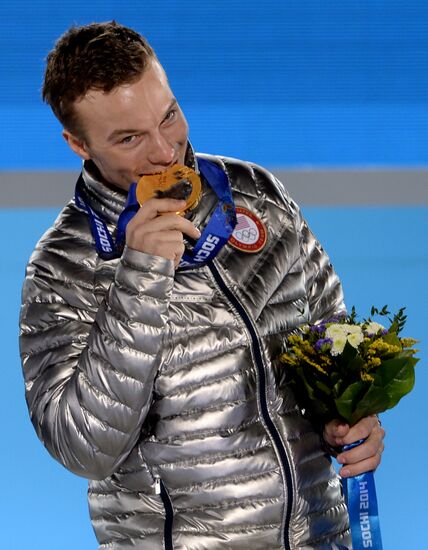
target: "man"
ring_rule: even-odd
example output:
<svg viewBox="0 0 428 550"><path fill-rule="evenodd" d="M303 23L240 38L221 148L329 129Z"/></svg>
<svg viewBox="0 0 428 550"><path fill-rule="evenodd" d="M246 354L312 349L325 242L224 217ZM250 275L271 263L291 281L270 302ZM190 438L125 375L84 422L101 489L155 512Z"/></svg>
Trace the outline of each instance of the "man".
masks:
<svg viewBox="0 0 428 550"><path fill-rule="evenodd" d="M259 166L232 159L194 154L188 140L188 127L163 69L147 42L137 33L114 22L73 28L62 36L48 57L43 94L63 126L66 143L85 161L74 199L65 207L53 227L43 236L30 260L23 292L21 349L29 410L37 433L52 455L70 470L89 479L90 514L100 548L185 549L241 549L350 548L348 520L338 481L322 439L332 448L367 437L365 444L337 456L345 478L378 467L384 433L376 417L365 418L352 428L334 421L324 427L314 426L302 414L287 386L283 367L276 361L285 335L306 322L330 317L344 309L340 284L325 253L308 228L298 209L271 174ZM126 224L121 216L132 183L149 174L164 173L178 163L201 171L202 197L197 207L187 216L178 215L185 203L169 198L150 198ZM230 225L228 194L230 190L239 221L228 240L209 261L197 263L191 255L191 243L208 243ZM114 240L120 231L124 234L124 249ZM255 237L247 247L243 231ZM207 237L206 227L215 227Z"/></svg>

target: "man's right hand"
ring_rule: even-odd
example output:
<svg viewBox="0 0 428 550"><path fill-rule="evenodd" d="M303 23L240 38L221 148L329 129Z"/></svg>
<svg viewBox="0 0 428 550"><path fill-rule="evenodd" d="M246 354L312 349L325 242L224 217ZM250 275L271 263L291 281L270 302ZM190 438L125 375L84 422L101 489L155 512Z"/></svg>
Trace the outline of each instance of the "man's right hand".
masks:
<svg viewBox="0 0 428 550"><path fill-rule="evenodd" d="M130 248L153 255L172 260L177 268L185 249L183 238L185 234L196 241L200 236L200 232L192 222L176 213L186 205L185 201L170 199L157 199L153 198L144 203L128 224L126 230L126 243Z"/></svg>

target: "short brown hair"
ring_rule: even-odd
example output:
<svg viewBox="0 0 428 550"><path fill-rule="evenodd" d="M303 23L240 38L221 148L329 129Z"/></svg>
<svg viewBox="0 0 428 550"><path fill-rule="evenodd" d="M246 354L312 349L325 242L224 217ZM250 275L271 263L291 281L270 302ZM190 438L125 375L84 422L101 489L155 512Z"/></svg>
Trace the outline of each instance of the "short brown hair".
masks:
<svg viewBox="0 0 428 550"><path fill-rule="evenodd" d="M121 85L133 83L140 78L150 59L157 59L153 50L143 36L129 28L112 21L105 23L97 23L71 28L61 36L48 56L42 92L43 100L50 105L55 115L66 129L78 136L83 138L83 129L79 123L73 105L75 101L81 98L91 89L108 92Z"/></svg>

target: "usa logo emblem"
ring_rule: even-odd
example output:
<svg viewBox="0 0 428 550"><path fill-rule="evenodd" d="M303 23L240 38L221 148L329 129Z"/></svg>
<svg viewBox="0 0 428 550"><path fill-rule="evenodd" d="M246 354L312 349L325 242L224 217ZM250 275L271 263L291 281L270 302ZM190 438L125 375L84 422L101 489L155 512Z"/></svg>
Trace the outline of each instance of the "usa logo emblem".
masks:
<svg viewBox="0 0 428 550"><path fill-rule="evenodd" d="M228 242L236 249L249 253L256 253L263 249L267 240L267 231L265 226L257 216L247 209L243 207L237 206L236 209L237 224Z"/></svg>

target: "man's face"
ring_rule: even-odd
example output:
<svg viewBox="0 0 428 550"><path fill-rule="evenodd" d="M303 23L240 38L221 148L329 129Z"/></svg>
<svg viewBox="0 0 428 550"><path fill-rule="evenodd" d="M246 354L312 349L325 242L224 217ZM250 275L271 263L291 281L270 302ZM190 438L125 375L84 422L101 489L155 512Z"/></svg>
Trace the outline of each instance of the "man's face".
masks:
<svg viewBox="0 0 428 550"><path fill-rule="evenodd" d="M63 135L70 146L82 159L93 161L106 181L127 191L131 183L138 180L142 175L163 172L175 163L184 164L188 135L188 126L184 116L169 86L164 70L157 61L152 60L146 68L141 78L135 83L117 87L108 93L91 90L73 106L85 134L84 141L77 138L64 129Z"/></svg>

